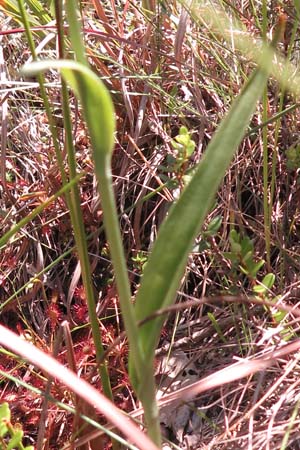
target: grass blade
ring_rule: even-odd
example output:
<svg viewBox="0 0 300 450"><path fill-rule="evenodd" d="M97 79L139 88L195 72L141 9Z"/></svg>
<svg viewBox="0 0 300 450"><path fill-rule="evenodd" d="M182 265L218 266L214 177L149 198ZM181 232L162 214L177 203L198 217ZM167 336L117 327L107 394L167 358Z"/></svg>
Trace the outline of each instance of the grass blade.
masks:
<svg viewBox="0 0 300 450"><path fill-rule="evenodd" d="M145 269L140 288L137 295L135 308L137 320L139 321L152 314L155 310L166 307L173 302L181 279L189 252L195 238L201 227L214 199L218 188L231 161L235 151L242 139L246 128L256 107L257 100L261 97L268 78L268 72L263 68L258 68L250 78L239 97L235 100L230 111L227 116L222 122L217 132L208 147L203 158L195 172L192 179L177 202L171 209L168 217L162 226L150 257ZM152 362L155 349L164 319L158 318L140 327L139 338L146 361ZM269 49L265 57L270 59L269 66L271 66L271 57Z"/></svg>

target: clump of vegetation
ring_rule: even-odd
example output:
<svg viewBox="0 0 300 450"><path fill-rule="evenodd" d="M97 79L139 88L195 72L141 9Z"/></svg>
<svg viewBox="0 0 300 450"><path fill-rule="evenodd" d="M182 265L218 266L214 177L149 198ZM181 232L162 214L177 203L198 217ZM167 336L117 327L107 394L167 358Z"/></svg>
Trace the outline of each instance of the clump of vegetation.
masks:
<svg viewBox="0 0 300 450"><path fill-rule="evenodd" d="M294 64L298 54L297 34L299 29L300 5L296 2L181 2L102 2L19 0L1 3L2 39L0 61L2 65L1 216L0 328L3 429L3 448L22 448L25 440L39 449L77 447L158 449L166 439L173 448L229 448L245 447L258 449L267 442L271 449L293 448L297 443L298 391L297 370L298 330L299 253L298 238L298 115L299 79ZM174 379L160 357L178 352L184 364ZM156 393L160 376L173 379L164 396L157 400ZM162 437L159 409L164 408L164 424L173 423ZM121 410L144 423L143 430L124 416ZM41 410L40 421L31 411ZM168 421L166 404L173 418ZM186 403L176 410L178 400Z"/></svg>

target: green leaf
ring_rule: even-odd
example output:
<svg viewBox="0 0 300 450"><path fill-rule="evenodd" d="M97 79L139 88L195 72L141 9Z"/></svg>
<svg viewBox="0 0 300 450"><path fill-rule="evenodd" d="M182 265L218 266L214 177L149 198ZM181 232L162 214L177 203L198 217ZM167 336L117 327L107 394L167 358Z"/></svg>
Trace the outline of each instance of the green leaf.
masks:
<svg viewBox="0 0 300 450"><path fill-rule="evenodd" d="M275 282L275 275L273 273L269 273L263 278L262 283L267 289L272 289L273 286Z"/></svg>
<svg viewBox="0 0 300 450"><path fill-rule="evenodd" d="M257 275L257 273L265 263L264 259L257 262L256 262L252 259L252 255L251 254L251 259L247 259L249 260L245 263L245 260L243 266L240 266L240 270L245 274L252 278L252 279L256 279Z"/></svg>
<svg viewBox="0 0 300 450"><path fill-rule="evenodd" d="M245 259L247 255L252 254L253 254L254 248L252 240L247 236L243 238L241 242L241 256Z"/></svg>
<svg viewBox="0 0 300 450"><path fill-rule="evenodd" d="M275 275L272 273L270 273L265 276L260 284L253 287L253 291L258 294L267 294L268 290L270 290L273 286L275 282Z"/></svg>
<svg viewBox="0 0 300 450"><path fill-rule="evenodd" d="M298 16L298 20L299 20L300 14L300 1L298 0L294 0L294 5Z"/></svg>
<svg viewBox="0 0 300 450"><path fill-rule="evenodd" d="M272 312L272 316L276 323L279 324L284 320L287 314L286 312L282 311L277 311L273 313Z"/></svg>
<svg viewBox="0 0 300 450"><path fill-rule="evenodd" d="M157 310L169 306L175 299L177 290L184 272L189 252L208 212L218 188L231 161L235 151L242 139L256 106L257 101L262 94L267 81L268 75L264 64L264 69L257 69L251 77L240 95L234 102L227 116L222 122L217 132L211 141L192 179L178 200L172 207L167 218L161 227L160 231L147 264L136 299L135 311L137 320L143 320ZM151 368L155 350L163 323L165 319L160 317L145 324L139 329L139 339L145 359ZM145 380L138 380L135 375L135 379L138 383L137 390L142 391Z"/></svg>
<svg viewBox="0 0 300 450"><path fill-rule="evenodd" d="M0 437L4 437L8 431L7 422L10 422L10 411L8 403L5 402L0 405Z"/></svg>
<svg viewBox="0 0 300 450"><path fill-rule="evenodd" d="M0 404L0 420L6 419L6 420L10 421L10 413L9 406L7 402L3 402L5 403Z"/></svg>
<svg viewBox="0 0 300 450"><path fill-rule="evenodd" d="M94 154L95 160L100 159L102 164L103 155L111 156L114 145L115 117L113 104L109 93L104 84L93 71L83 64L73 61L63 60L57 61L43 61L35 62L23 67L22 72L25 75L31 75L46 71L52 68L60 71L62 75L73 90L82 103L85 119L87 123L93 148L98 149Z"/></svg>
<svg viewBox="0 0 300 450"><path fill-rule="evenodd" d="M242 261L243 265L249 269L251 269L251 268L255 262L253 259L253 251L251 250L246 253L245 252L247 250L244 246L244 249L242 247L241 251L242 257ZM243 253L244 250L244 254Z"/></svg>
<svg viewBox="0 0 300 450"><path fill-rule="evenodd" d="M82 106L92 145L95 170L98 182L98 187L101 193L101 201L103 213L104 226L110 249L123 317L131 351L134 356L139 375L145 372L143 362L144 356L138 338L138 328L131 299L131 294L121 235L119 228L119 223L112 184L111 167L111 157L114 145L115 117L113 105L109 92L96 74L83 63L66 60L35 62L24 68L23 73L31 75L53 68L59 70L80 101ZM152 385L153 394L151 400L155 399L154 383ZM144 406L146 420L149 409Z"/></svg>
<svg viewBox="0 0 300 450"><path fill-rule="evenodd" d="M215 236L219 230L222 224L222 216L218 215L211 220L207 227L207 228L203 234L206 236Z"/></svg>
<svg viewBox="0 0 300 450"><path fill-rule="evenodd" d="M208 312L207 315L208 317L211 321L219 337L222 341L222 342L227 343L227 341L224 335L218 322L213 313Z"/></svg>
<svg viewBox="0 0 300 450"><path fill-rule="evenodd" d="M231 248L232 252L236 254L237 255L241 254L242 248L240 244L235 242L232 242L231 244Z"/></svg>
<svg viewBox="0 0 300 450"><path fill-rule="evenodd" d="M47 13L47 11L44 6L40 1L36 0L27 0L26 4L27 3L31 12L38 20L40 24L47 24L52 20L51 16Z"/></svg>
<svg viewBox="0 0 300 450"><path fill-rule="evenodd" d="M88 66L88 64L81 26L81 16L79 6L79 2L76 0L69 0L65 3L65 7L68 20L69 28L68 26L68 31L72 45L72 49L74 52L76 60L84 65Z"/></svg>
<svg viewBox="0 0 300 450"><path fill-rule="evenodd" d="M30 24L30 25L40 27L47 24L53 19L47 12L43 5L37 0L27 0L27 12ZM7 0L0 3L0 7L4 9L7 13L11 15L16 22L23 24L22 18L20 14L20 11L18 3L16 0Z"/></svg>
<svg viewBox="0 0 300 450"><path fill-rule="evenodd" d="M189 131L188 130L185 126L181 126L179 131L179 135L189 135Z"/></svg>
<svg viewBox="0 0 300 450"><path fill-rule="evenodd" d="M196 246L193 252L196 253L200 253L205 251L206 250L211 248L211 247L210 243L205 240L201 239L201 240L198 245L199 246Z"/></svg>
<svg viewBox="0 0 300 450"><path fill-rule="evenodd" d="M259 270L262 268L265 263L265 261L261 260L256 263L255 263L251 269L250 275L255 279Z"/></svg>
<svg viewBox="0 0 300 450"><path fill-rule="evenodd" d="M222 254L225 258L230 260L230 261L235 263L239 260L236 254L237 253L229 252L223 252Z"/></svg>
<svg viewBox="0 0 300 450"><path fill-rule="evenodd" d="M12 436L7 445L6 450L12 450L20 446L20 443L22 446L23 431L20 429L16 429L18 430L14 430L14 432Z"/></svg>
<svg viewBox="0 0 300 450"><path fill-rule="evenodd" d="M266 287L261 285L257 285L253 286L253 292L257 294L265 294L266 292Z"/></svg>
<svg viewBox="0 0 300 450"><path fill-rule="evenodd" d="M175 150L177 150L178 154L177 156L180 161L181 159L181 163L185 162L192 154L194 151L196 145L195 143L191 138L191 137L190 133L186 127L182 126L179 131L179 133L171 142L172 145Z"/></svg>
<svg viewBox="0 0 300 450"><path fill-rule="evenodd" d="M235 229L232 229L229 234L229 240L231 244L234 243L240 243L240 236Z"/></svg>

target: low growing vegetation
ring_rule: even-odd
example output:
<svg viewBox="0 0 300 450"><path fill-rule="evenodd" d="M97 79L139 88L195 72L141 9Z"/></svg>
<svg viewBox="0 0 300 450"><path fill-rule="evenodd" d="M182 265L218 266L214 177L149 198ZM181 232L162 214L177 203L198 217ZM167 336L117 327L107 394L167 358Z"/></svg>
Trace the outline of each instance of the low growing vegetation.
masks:
<svg viewBox="0 0 300 450"><path fill-rule="evenodd" d="M299 115L300 79L298 74L300 1L145 1L9 0L0 2L1 37L0 56L1 73L0 274L0 449L179 449L299 449L299 275Z"/></svg>

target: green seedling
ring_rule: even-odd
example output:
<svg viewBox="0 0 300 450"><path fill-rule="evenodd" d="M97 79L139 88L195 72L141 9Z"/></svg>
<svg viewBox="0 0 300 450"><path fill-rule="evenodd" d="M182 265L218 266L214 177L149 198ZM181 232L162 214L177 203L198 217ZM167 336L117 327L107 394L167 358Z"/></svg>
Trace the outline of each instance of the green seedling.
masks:
<svg viewBox="0 0 300 450"><path fill-rule="evenodd" d="M185 126L181 126L178 135L170 142L173 148L176 156L173 167L173 172L177 172L181 171L182 167L188 162L194 151L196 145L194 141L192 140L191 135L187 128Z"/></svg>
<svg viewBox="0 0 300 450"><path fill-rule="evenodd" d="M195 251L200 252L201 252L212 247L211 246L210 240L216 236L222 224L222 216L218 215L212 219L208 224L206 228L201 234L201 239L199 243L195 249Z"/></svg>
<svg viewBox="0 0 300 450"><path fill-rule="evenodd" d="M272 302L276 304L279 298L272 296L271 291L275 282L275 275L272 273L268 273L263 279L260 283L255 284L253 287L253 291L256 296L260 299L267 300ZM277 310L266 307L266 308L270 313L275 327L280 326L284 329L279 333L282 338L287 341L296 335L291 327L285 327L287 312L285 311Z"/></svg>
<svg viewBox="0 0 300 450"><path fill-rule="evenodd" d="M34 450L34 446L26 446L26 447L22 444L23 436L24 434L20 424L13 425L11 422L11 414L10 409L8 403L4 403L0 404L0 450L11 450L15 449L22 450Z"/></svg>
<svg viewBox="0 0 300 450"><path fill-rule="evenodd" d="M213 313L208 312L207 315L210 320L211 321L213 326L219 337L222 342L227 343L227 341L224 335L218 322Z"/></svg>
<svg viewBox="0 0 300 450"><path fill-rule="evenodd" d="M234 228L230 233L229 237L230 247L230 252L224 252L224 256L231 261L234 270L238 271L243 274L252 282L256 280L259 271L266 262L262 260L257 261L254 252L254 247L253 242L248 236L242 237Z"/></svg>
<svg viewBox="0 0 300 450"><path fill-rule="evenodd" d="M138 270L140 272L138 273L143 273L143 271L147 262L148 258L148 256L143 251L139 251L136 255L131 258L134 264L134 268Z"/></svg>
<svg viewBox="0 0 300 450"><path fill-rule="evenodd" d="M167 156L167 164L159 166L161 173L162 171L161 177L164 182L173 181L173 188L180 187L181 189L186 186L192 177L192 175L188 169L188 165L191 157L195 149L196 144L191 137L191 133L185 126L181 126L178 134L175 138L171 140L171 144L173 148L173 154ZM164 173L171 173L175 176L171 181Z"/></svg>
<svg viewBox="0 0 300 450"><path fill-rule="evenodd" d="M285 151L287 160L286 163L288 169L292 171L293 170L297 170L299 167L300 169L300 146L299 144L295 146L292 146Z"/></svg>

